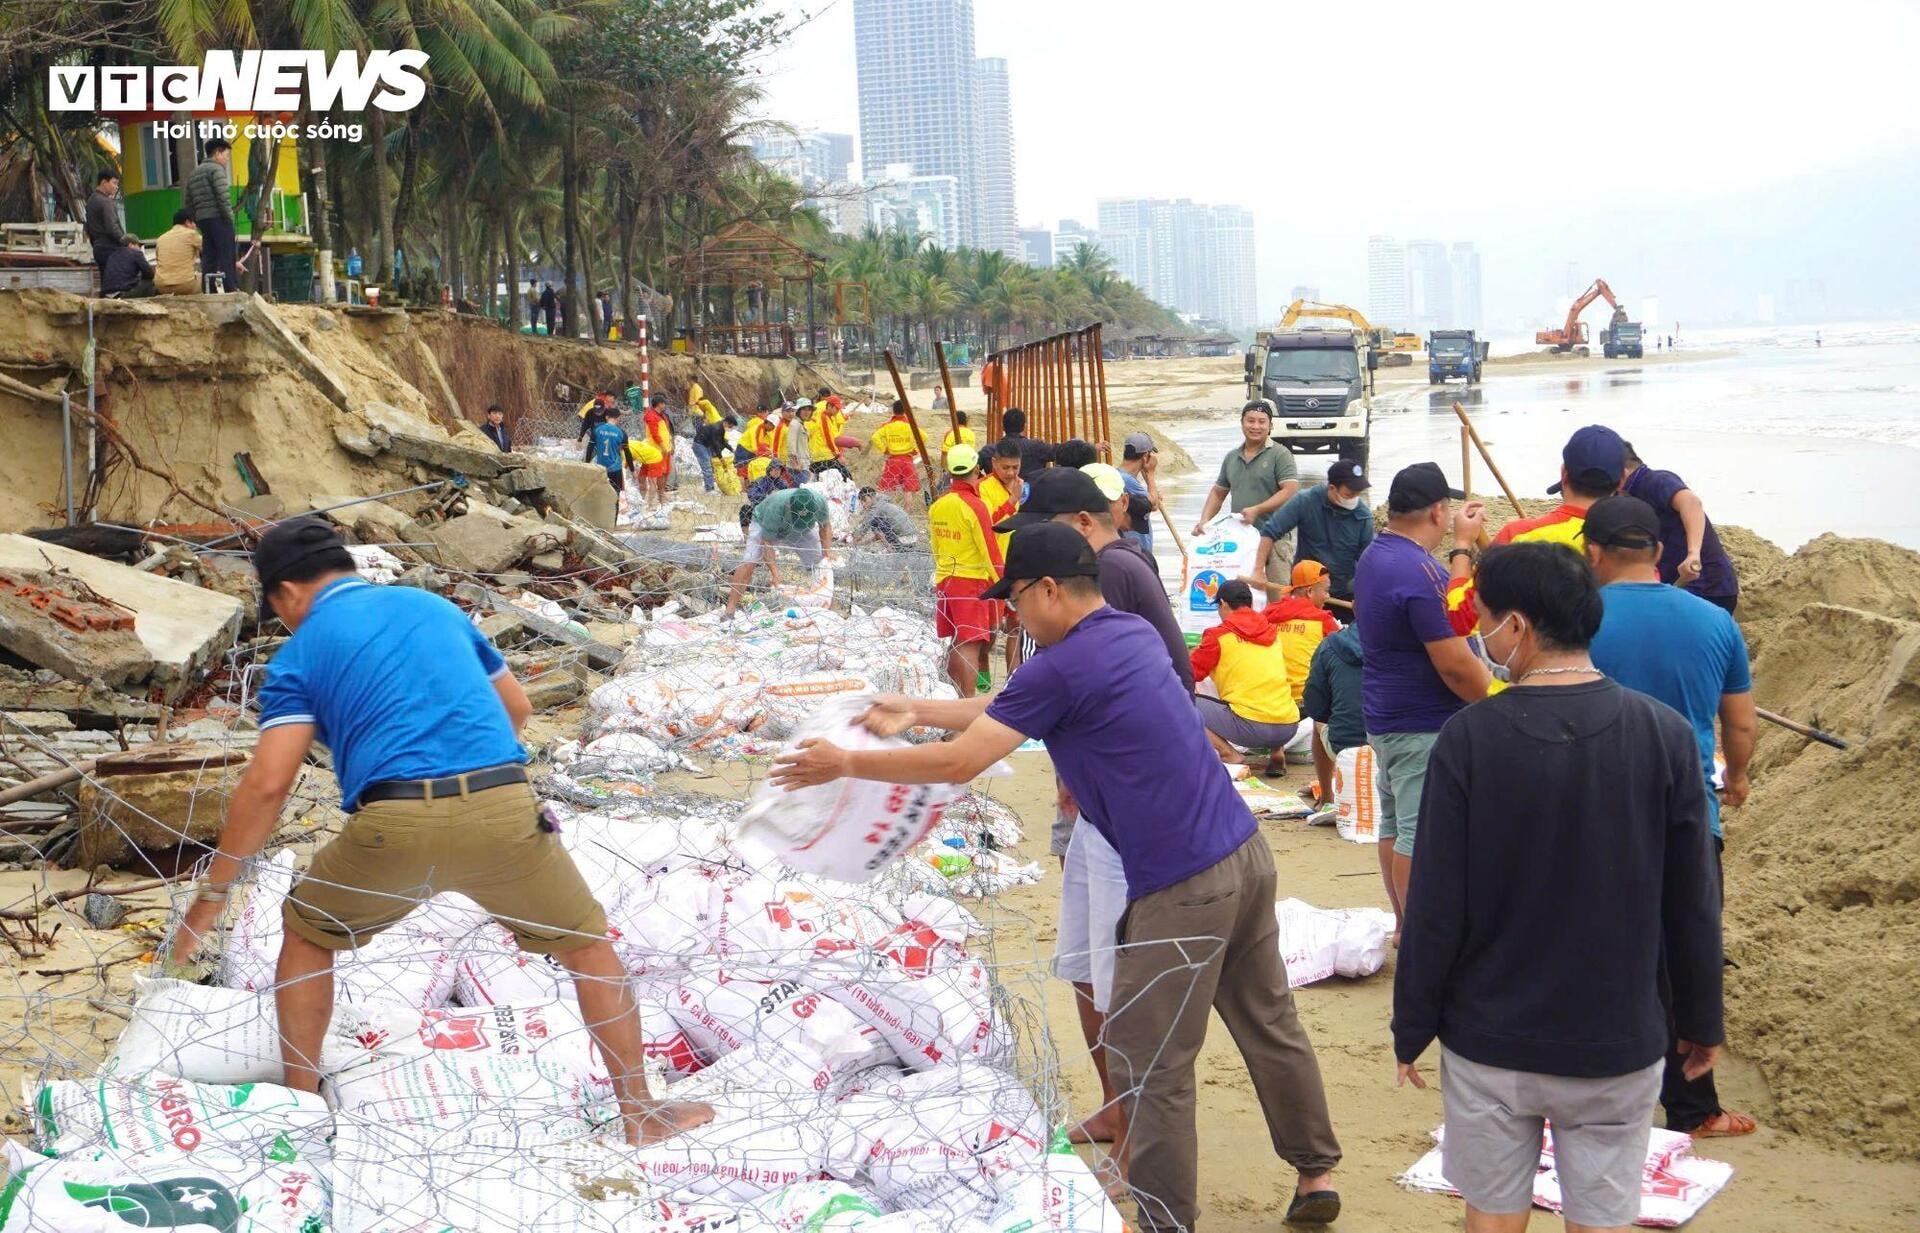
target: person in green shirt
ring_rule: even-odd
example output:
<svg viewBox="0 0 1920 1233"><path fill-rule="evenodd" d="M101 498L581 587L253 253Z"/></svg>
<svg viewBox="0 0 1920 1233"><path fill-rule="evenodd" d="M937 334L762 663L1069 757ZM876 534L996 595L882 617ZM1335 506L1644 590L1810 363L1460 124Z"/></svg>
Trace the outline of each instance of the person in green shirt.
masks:
<svg viewBox="0 0 1920 1233"><path fill-rule="evenodd" d="M793 488L772 492L753 507L743 557L733 573L725 613L730 617L736 612L746 585L764 559L772 586L779 587L779 577L775 559L775 547L787 547L796 553L810 574L831 552L831 521L827 500L812 488Z"/></svg>
<svg viewBox="0 0 1920 1233"><path fill-rule="evenodd" d="M1264 399L1248 401L1241 414L1242 444L1227 454L1192 533L1197 537L1205 535L1207 524L1214 520L1224 502L1230 502L1229 509L1251 527L1291 499L1299 489L1297 467L1289 449L1271 442L1272 408ZM1269 557L1269 579L1285 587L1293 556L1291 532L1280 549Z"/></svg>

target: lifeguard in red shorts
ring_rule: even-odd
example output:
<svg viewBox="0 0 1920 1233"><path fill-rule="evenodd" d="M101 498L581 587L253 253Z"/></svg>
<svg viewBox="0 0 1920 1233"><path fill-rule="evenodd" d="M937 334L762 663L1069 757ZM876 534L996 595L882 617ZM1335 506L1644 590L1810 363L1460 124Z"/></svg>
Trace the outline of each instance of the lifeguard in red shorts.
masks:
<svg viewBox="0 0 1920 1233"><path fill-rule="evenodd" d="M950 489L929 508L929 537L933 557L936 634L950 641L946 671L962 698L973 696L996 631L1002 620L1002 603L980 597L1003 573L1003 559L990 512L974 484L980 457L974 446L956 445L947 452L946 465L952 480Z"/></svg>
<svg viewBox="0 0 1920 1233"><path fill-rule="evenodd" d="M878 490L916 493L920 491L919 477L914 464L918 449L915 432L905 402L898 399L894 401L892 418L876 429L863 449L880 450L885 460L877 485Z"/></svg>

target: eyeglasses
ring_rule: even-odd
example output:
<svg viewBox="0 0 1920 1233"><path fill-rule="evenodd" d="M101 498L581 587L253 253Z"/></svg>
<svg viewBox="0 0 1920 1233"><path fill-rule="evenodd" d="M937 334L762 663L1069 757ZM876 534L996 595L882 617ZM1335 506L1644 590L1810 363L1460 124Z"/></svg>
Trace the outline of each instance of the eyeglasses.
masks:
<svg viewBox="0 0 1920 1233"><path fill-rule="evenodd" d="M1015 589L1010 589L1007 601L1010 607L1017 612L1021 597L1038 583L1040 579L1027 580L1026 586Z"/></svg>

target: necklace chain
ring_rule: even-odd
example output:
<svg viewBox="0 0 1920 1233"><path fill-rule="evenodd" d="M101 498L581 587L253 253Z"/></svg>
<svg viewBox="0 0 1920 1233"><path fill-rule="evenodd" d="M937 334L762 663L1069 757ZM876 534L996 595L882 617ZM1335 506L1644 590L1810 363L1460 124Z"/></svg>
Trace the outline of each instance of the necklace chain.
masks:
<svg viewBox="0 0 1920 1233"><path fill-rule="evenodd" d="M1514 683L1523 684L1532 677L1540 676L1580 674L1604 675L1595 667L1589 664L1582 666L1570 666L1533 669L1521 675Z"/></svg>

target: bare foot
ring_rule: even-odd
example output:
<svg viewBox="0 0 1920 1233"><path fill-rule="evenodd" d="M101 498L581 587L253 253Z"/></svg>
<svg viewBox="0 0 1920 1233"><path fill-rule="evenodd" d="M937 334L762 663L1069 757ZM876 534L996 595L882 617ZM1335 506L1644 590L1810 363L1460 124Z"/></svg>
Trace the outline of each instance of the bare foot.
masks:
<svg viewBox="0 0 1920 1233"><path fill-rule="evenodd" d="M1068 1136L1069 1142L1078 1144L1107 1143L1113 1142L1118 1132L1118 1121L1112 1109L1096 1113L1081 1123L1069 1129Z"/></svg>
<svg viewBox="0 0 1920 1233"><path fill-rule="evenodd" d="M1396 928L1391 935L1390 940L1390 947L1395 950L1399 949L1400 941L1400 930Z"/></svg>
<svg viewBox="0 0 1920 1233"><path fill-rule="evenodd" d="M712 1122L716 1113L711 1105L699 1102L645 1102L640 1118L627 1123L627 1140L632 1147L647 1147Z"/></svg>

